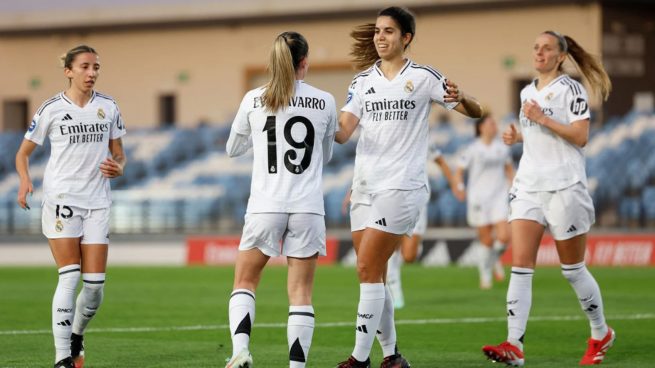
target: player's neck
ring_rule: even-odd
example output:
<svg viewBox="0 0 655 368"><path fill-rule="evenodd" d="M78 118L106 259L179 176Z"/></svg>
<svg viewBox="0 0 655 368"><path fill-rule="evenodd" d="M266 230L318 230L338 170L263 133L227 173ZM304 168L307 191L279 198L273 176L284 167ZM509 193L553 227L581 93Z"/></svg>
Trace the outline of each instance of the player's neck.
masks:
<svg viewBox="0 0 655 368"><path fill-rule="evenodd" d="M86 91L82 91L72 86L64 92L67 98L68 98L74 103L80 107L84 107L88 102L91 98L92 94L92 90Z"/></svg>
<svg viewBox="0 0 655 368"><path fill-rule="evenodd" d="M481 141L486 145L490 145L493 141L494 137L492 136L481 136Z"/></svg>
<svg viewBox="0 0 655 368"><path fill-rule="evenodd" d="M390 80L394 79L395 77L400 71L405 64L407 60L401 56L396 58L389 60L382 59L379 68L380 70L387 79Z"/></svg>
<svg viewBox="0 0 655 368"><path fill-rule="evenodd" d="M562 74L559 70L555 69L554 70L547 72L543 73L539 73L537 87L538 91L550 84L551 82Z"/></svg>

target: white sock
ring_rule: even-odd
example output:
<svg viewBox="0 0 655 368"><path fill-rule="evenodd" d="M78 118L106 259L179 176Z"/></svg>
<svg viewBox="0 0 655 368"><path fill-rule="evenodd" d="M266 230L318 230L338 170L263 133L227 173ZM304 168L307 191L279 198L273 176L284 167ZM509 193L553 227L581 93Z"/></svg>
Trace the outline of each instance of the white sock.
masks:
<svg viewBox="0 0 655 368"><path fill-rule="evenodd" d="M289 351L290 368L305 368L309 350L311 345L315 322L314 309L310 304L303 306L290 306L289 309L287 332Z"/></svg>
<svg viewBox="0 0 655 368"><path fill-rule="evenodd" d="M378 328L384 307L385 297L385 289L383 283L360 283L360 296L357 315L356 330L356 341L352 356L360 362L366 361L369 357L371 348Z"/></svg>
<svg viewBox="0 0 655 368"><path fill-rule="evenodd" d="M402 256L400 250L396 250L392 255L389 260L387 266L387 276L386 281L391 293L392 299L392 303L398 304L398 307L402 307L404 304L404 297L402 288L401 273L401 267L403 263Z"/></svg>
<svg viewBox="0 0 655 368"><path fill-rule="evenodd" d="M478 267L480 279L480 286L491 286L492 282L492 276L494 261L494 253L490 246L488 247L481 243L479 245L479 254Z"/></svg>
<svg viewBox="0 0 655 368"><path fill-rule="evenodd" d="M378 340L381 346L383 354L383 357L394 355L396 351L396 344L397 340L394 319L394 308L392 296L388 285L385 288L385 295L384 306L379 325L376 334Z"/></svg>
<svg viewBox="0 0 655 368"><path fill-rule="evenodd" d="M507 308L508 330L508 341L514 345L522 349L523 345L524 336L531 306L533 269L516 267L512 267L512 269L507 294Z"/></svg>
<svg viewBox="0 0 655 368"><path fill-rule="evenodd" d="M103 299L103 292L105 280L105 273L82 273L83 287L77 298L75 315L72 328L72 332L78 335L83 335L86 328L91 319L94 317Z"/></svg>
<svg viewBox="0 0 655 368"><path fill-rule="evenodd" d="M58 269L59 274L58 283L54 295L52 303L52 326L56 356L55 363L71 355L70 346L71 327L74 319L75 301L75 293L80 277L80 265L76 264L71 264Z"/></svg>
<svg viewBox="0 0 655 368"><path fill-rule="evenodd" d="M236 289L232 292L229 304L229 318L230 330L233 348L233 357L244 349L248 349L252 325L255 319L255 297L254 292L246 289Z"/></svg>
<svg viewBox="0 0 655 368"><path fill-rule="evenodd" d="M608 331L603 311L603 303L600 289L596 281L586 267L584 262L580 262L579 264L567 265L562 264L562 273L569 282L577 295L578 299L583 310L586 314L590 323L592 338L596 340L603 340Z"/></svg>

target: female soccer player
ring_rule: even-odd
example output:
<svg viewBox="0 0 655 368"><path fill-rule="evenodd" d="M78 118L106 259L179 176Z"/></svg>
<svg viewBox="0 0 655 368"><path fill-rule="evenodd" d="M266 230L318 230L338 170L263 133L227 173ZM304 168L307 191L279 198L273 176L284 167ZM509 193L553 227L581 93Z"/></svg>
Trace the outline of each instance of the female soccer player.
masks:
<svg viewBox="0 0 655 368"><path fill-rule="evenodd" d="M514 173L509 148L496 139L497 133L497 126L495 120L490 116L484 116L476 121L475 129L477 139L466 148L459 161L456 176L457 187L464 188L464 172L468 169L468 188L466 192L467 210L467 220L470 226L477 229L481 252L478 266L480 277L480 289L490 289L492 285L492 273L495 273L498 280L504 279L504 269L498 260L506 248L509 241L508 206L507 195ZM493 235L495 229L496 242Z"/></svg>
<svg viewBox="0 0 655 368"><path fill-rule="evenodd" d="M410 237L403 237L399 250L395 251L389 259L386 276L386 283L388 286L392 297L394 309L399 309L403 308L405 304L401 276L401 267L403 263L413 263L418 257L421 251L422 239L427 229L428 217L428 209L427 202L422 206L415 226ZM440 149L432 149L430 160L437 164L441 170L455 196L463 198L464 194L462 190L456 185L455 178L448 164L442 155Z"/></svg>
<svg viewBox="0 0 655 368"><path fill-rule="evenodd" d="M94 90L100 67L99 56L93 48L83 45L70 49L62 58L65 76L69 81L69 88L44 102L35 114L16 156L16 166L20 181L17 204L28 210L27 194L34 192L29 173L29 157L37 145L41 145L47 137L51 142L51 151L43 179L42 231L47 238L58 269L59 277L52 304L52 324L56 354L54 367L81 368L84 363L83 334L89 322L95 315L102 301L109 239L110 178L121 177L126 161L121 139L126 131L117 103L110 97ZM84 286L75 301L75 292L81 276Z"/></svg>
<svg viewBox="0 0 655 368"><path fill-rule="evenodd" d="M584 264L586 235L594 221L594 207L588 191L583 150L589 135L589 109L587 93L584 86L563 73L562 64L569 55L592 87L606 99L611 89L611 83L601 64L570 37L551 31L545 31L536 38L533 51L533 62L538 77L521 91L520 132L512 125L503 133L503 140L508 145L523 142L523 153L510 195L510 218L513 243L512 271L507 294L508 339L500 345L483 347L484 354L491 359L518 367L524 364L523 341L531 305L532 281L539 245L546 225L554 238L562 267L562 273L572 286L590 322L591 334L581 365L600 364L615 339L615 332L606 324L599 286Z"/></svg>
<svg viewBox="0 0 655 368"><path fill-rule="evenodd" d="M233 157L244 153L252 146L254 157L251 191L236 263L234 286L229 303L229 322L234 353L225 368L252 367L252 357L249 351L250 334L255 315L255 293L264 267L271 256L283 255L287 257L289 310L287 333L291 368L305 367L314 329L314 312L311 299L317 256L326 254L326 246L322 181L322 167L331 157L336 124L336 107L332 95L302 82L308 70L308 42L297 32L284 32L276 37L270 56L269 67L271 79L265 86L249 91L245 96L233 123L227 146L227 154Z"/></svg>
<svg viewBox="0 0 655 368"><path fill-rule="evenodd" d="M375 334L381 343L384 357L381 367L408 367L409 363L397 352L392 299L384 284L384 277L387 261L405 235L410 236L421 209L429 196L425 171L428 143L428 129L427 118L433 101L467 115L477 117L482 115L482 109L478 102L460 92L457 86L432 67L419 65L404 57L404 53L415 35L415 18L408 10L398 7L390 7L379 11L376 23L357 27L352 34L355 41L352 53L359 68L366 70L356 75L349 88L348 97L339 120L340 129L335 138L338 143L346 142L358 124L362 128L357 147L351 201L351 231L358 258L357 268L360 285L360 296L357 314L355 347L351 356L337 367L370 367L369 355Z"/></svg>

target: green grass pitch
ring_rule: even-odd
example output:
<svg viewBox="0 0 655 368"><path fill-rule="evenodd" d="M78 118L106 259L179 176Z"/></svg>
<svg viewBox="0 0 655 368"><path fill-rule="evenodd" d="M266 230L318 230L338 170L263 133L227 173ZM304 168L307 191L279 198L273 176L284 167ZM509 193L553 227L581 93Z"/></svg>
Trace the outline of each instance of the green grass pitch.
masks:
<svg viewBox="0 0 655 368"><path fill-rule="evenodd" d="M232 268L206 267L110 267L105 292L105 301L86 334L87 368L104 367L222 367L231 350L227 321L227 304L232 282ZM482 344L503 342L506 332L504 317L506 282L496 285L493 290L484 292L477 289L477 272L473 269L405 266L403 273L406 307L396 313L399 347L415 367L498 367L486 361L480 351ZM54 356L50 325L50 304L56 280L55 266L48 268L0 268L0 367L51 367ZM655 268L591 268L603 291L606 314L618 337L615 347L609 352L603 365L610 367L653 367L655 359ZM537 270L534 281L532 315L526 336L526 367L575 367L584 350L589 331L587 322L570 287L557 268L542 268ZM358 286L354 269L331 266L318 268L314 295L317 325L307 367L332 367L352 353ZM251 342L251 349L256 367L288 367L285 323L287 319L286 267L266 268L257 296L257 307ZM381 352L376 342L371 355L374 368L381 362Z"/></svg>

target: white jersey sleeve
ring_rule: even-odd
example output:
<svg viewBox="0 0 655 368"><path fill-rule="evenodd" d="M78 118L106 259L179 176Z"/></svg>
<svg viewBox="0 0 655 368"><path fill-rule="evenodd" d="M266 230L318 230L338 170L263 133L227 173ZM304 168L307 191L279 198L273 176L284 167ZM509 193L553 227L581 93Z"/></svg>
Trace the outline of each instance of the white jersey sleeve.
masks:
<svg viewBox="0 0 655 368"><path fill-rule="evenodd" d="M567 122L570 123L581 120L589 119L590 116L587 92L578 82L571 80L567 83L570 83L570 88L567 89L565 95L565 104L567 108L566 112Z"/></svg>
<svg viewBox="0 0 655 368"><path fill-rule="evenodd" d="M48 135L52 120L50 117L50 111L49 107L61 99L58 95L44 102L35 114L25 135L24 138L29 140L41 146Z"/></svg>
<svg viewBox="0 0 655 368"><path fill-rule="evenodd" d="M117 104L115 105L114 117L111 124L109 139L118 139L126 134L126 130L124 122L119 108Z"/></svg>
<svg viewBox="0 0 655 368"><path fill-rule="evenodd" d="M333 151L334 141L335 134L338 129L338 125L336 111L336 104L333 98L328 98L327 101L329 114L328 123L322 145L323 149L323 163L325 166L330 159L331 159ZM328 97L332 97L331 95Z"/></svg>
<svg viewBox="0 0 655 368"><path fill-rule="evenodd" d="M248 120L249 107L253 98L250 93L245 95L241 103L238 111L233 122L229 137L226 146L226 152L231 157L243 155L252 147L251 130L250 124Z"/></svg>
<svg viewBox="0 0 655 368"><path fill-rule="evenodd" d="M363 112L363 102L362 97L360 93L362 85L362 82L365 77L369 76L372 71L370 67L369 69L356 75L349 86L345 106L340 110L343 112L349 112L356 116L359 119L361 119Z"/></svg>
<svg viewBox="0 0 655 368"><path fill-rule="evenodd" d="M422 66L429 72L437 78L430 78L429 81L430 97L432 101L447 109L447 110L451 110L459 104L456 102L447 103L443 100L446 93L446 86L447 78L437 70L429 66Z"/></svg>

